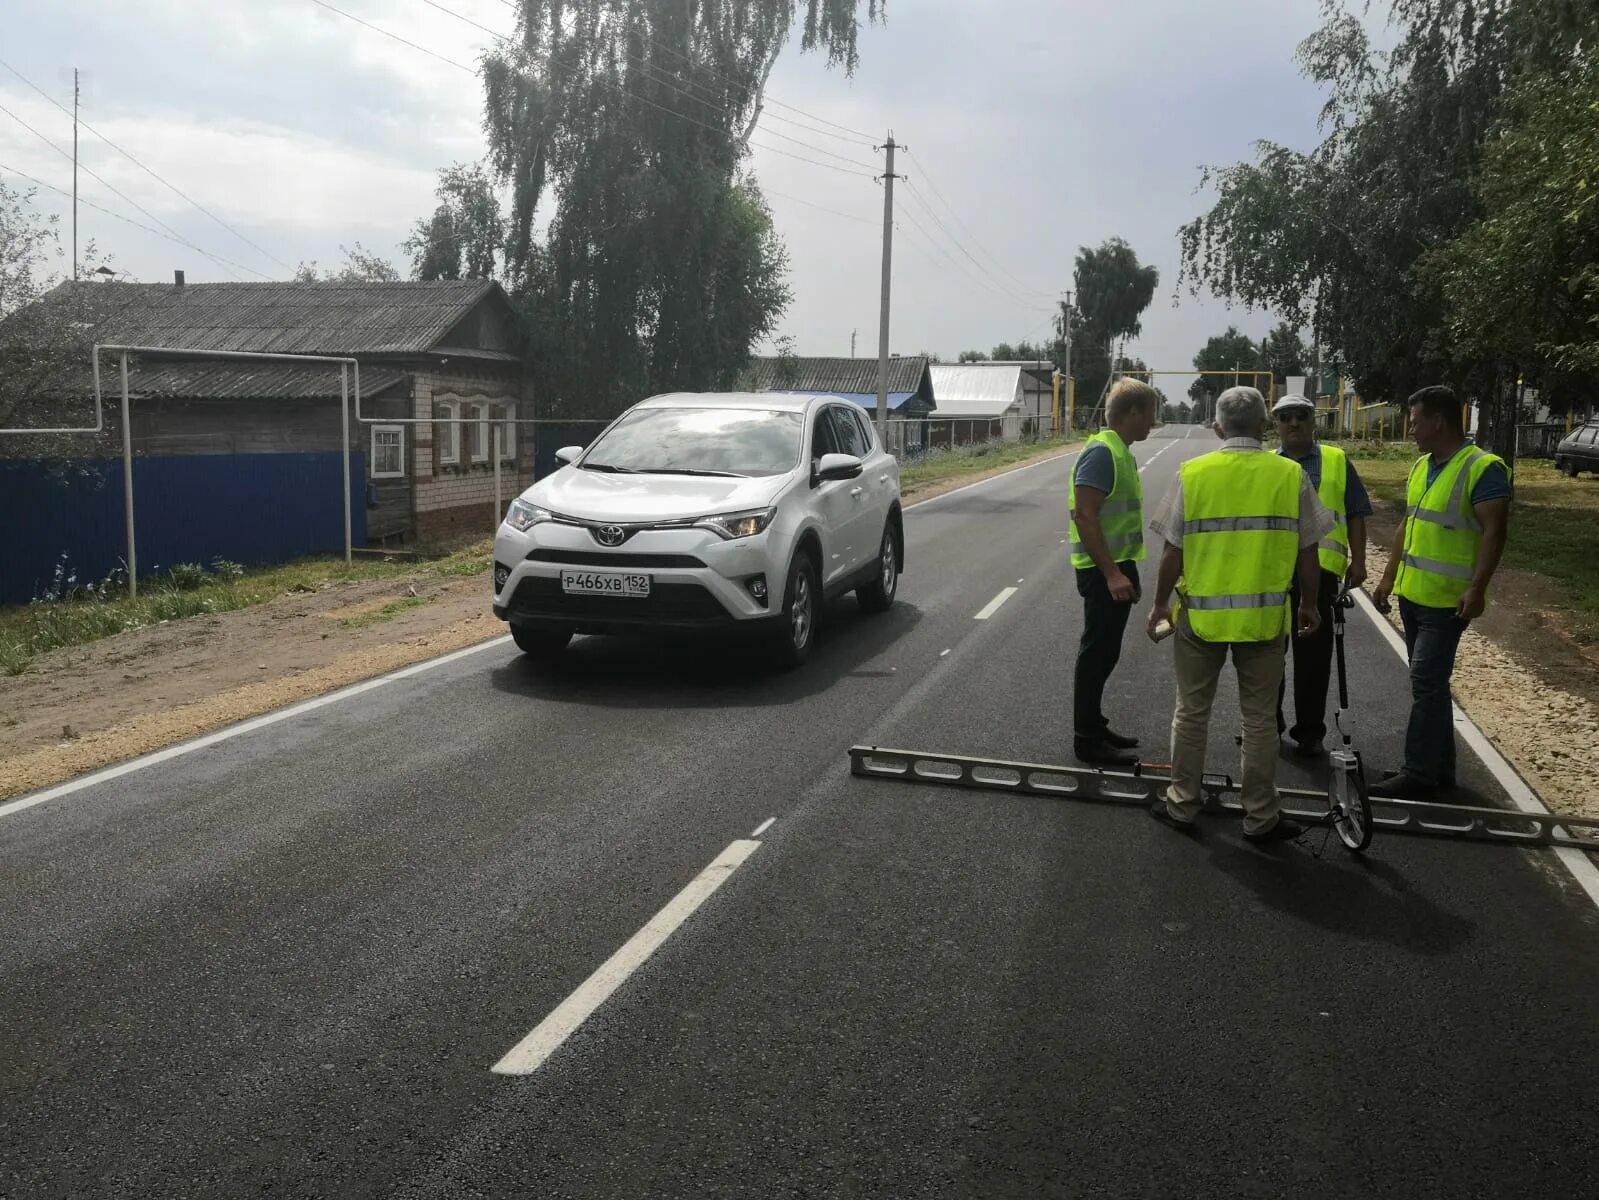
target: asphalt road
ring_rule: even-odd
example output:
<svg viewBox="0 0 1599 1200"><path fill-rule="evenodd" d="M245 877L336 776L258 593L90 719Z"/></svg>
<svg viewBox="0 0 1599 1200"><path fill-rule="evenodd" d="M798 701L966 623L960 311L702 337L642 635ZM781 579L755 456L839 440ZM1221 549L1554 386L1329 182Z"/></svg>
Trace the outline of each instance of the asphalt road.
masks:
<svg viewBox="0 0 1599 1200"><path fill-rule="evenodd" d="M1081 614L1064 548L1066 462L1055 461L940 498L908 513L908 572L893 612L872 618L839 603L807 668L775 677L737 650L581 638L557 671L539 673L504 644L0 819L0 1195L11 1196L1457 1196L1593 1195L1599 1188L1599 914L1547 853L1381 835L1368 858L1246 846L1234 821L1213 818L1189 841L1128 808L852 779L844 752L855 742L1068 762L1070 675ZM746 861L530 1076L489 1070L725 850L774 818ZM1379 766L1396 761L1408 690L1401 664L1360 615L1350 642L1363 748ZM1114 719L1163 758L1171 705L1169 648L1150 645L1133 626L1110 695ZM1152 503L1210 438L1175 430L1137 448ZM1217 719L1211 763L1235 771L1234 722ZM1462 783L1492 799L1498 786L1468 755ZM1008 586L1018 590L985 620L973 619ZM1283 782L1314 783L1285 757ZM1225 681L1217 714L1236 708Z"/></svg>

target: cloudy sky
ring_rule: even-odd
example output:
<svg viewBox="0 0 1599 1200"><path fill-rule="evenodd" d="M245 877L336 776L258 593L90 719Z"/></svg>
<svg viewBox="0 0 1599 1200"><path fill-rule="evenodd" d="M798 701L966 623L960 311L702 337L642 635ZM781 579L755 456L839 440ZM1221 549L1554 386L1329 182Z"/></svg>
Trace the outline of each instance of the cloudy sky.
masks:
<svg viewBox="0 0 1599 1200"><path fill-rule="evenodd" d="M754 165L790 251L795 300L782 325L800 354L847 354L876 355L881 244L881 159L871 145L890 129L909 149L896 199L892 349L943 354L1046 334L1055 296L1068 287L1076 248L1119 234L1161 270L1161 286L1133 351L1157 367L1185 367L1206 337L1233 322L1258 337L1273 317L1228 308L1210 297L1175 296L1178 226L1203 208L1197 168L1247 157L1256 138L1309 148L1322 95L1296 72L1294 46L1317 25L1318 0L890 0L888 23L862 32L860 70L851 78L791 46L772 75L770 116L755 137ZM83 207L79 237L93 237L134 278L165 281L180 266L190 281L284 276L303 259L334 266L355 241L404 265L399 244L416 218L431 210L435 169L482 155L480 89L470 70L489 36L463 19L509 34L512 0L336 0L334 6L435 53L412 49L308 0L7 0L0 81L0 178L71 189L71 164L20 122L70 153L72 93L72 68L82 71L82 119L226 224L216 221L85 130L82 147L82 198L193 245L181 244ZM41 187L37 205L67 216L69 200ZM1174 377L1161 386L1179 396L1188 380Z"/></svg>

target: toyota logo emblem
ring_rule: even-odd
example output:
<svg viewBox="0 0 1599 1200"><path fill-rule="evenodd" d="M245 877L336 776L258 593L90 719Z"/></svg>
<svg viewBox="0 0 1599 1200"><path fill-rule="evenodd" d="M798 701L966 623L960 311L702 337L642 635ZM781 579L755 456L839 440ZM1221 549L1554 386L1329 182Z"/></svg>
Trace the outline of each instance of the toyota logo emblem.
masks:
<svg viewBox="0 0 1599 1200"><path fill-rule="evenodd" d="M622 527L615 525L598 526L593 532L596 539L600 544L610 547L620 546L626 537L626 532Z"/></svg>

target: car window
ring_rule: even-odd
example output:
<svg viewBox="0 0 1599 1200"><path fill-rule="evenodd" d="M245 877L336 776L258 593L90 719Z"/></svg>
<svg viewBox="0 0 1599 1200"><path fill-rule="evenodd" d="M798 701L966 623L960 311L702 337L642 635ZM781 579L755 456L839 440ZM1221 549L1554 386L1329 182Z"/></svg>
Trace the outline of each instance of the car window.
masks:
<svg viewBox="0 0 1599 1200"><path fill-rule="evenodd" d="M1599 427L1592 427L1583 431L1582 435L1578 439L1581 444L1593 444L1599 440Z"/></svg>
<svg viewBox="0 0 1599 1200"><path fill-rule="evenodd" d="M826 454L839 452L839 446L829 407L818 411L813 433L811 457L814 462Z"/></svg>
<svg viewBox="0 0 1599 1200"><path fill-rule="evenodd" d="M866 413L858 409L852 409L851 415L861 431L863 442L868 454L872 451L874 444L872 433L872 423L868 418Z"/></svg>
<svg viewBox="0 0 1599 1200"><path fill-rule="evenodd" d="M838 406L832 406L829 410L835 429L837 441L841 452L863 458L869 454L869 447L864 434L853 413L846 409Z"/></svg>
<svg viewBox="0 0 1599 1200"><path fill-rule="evenodd" d="M802 413L758 408L638 408L622 417L590 449L580 464L584 470L648 473L707 473L749 476L769 476L791 471L799 460L803 423Z"/></svg>

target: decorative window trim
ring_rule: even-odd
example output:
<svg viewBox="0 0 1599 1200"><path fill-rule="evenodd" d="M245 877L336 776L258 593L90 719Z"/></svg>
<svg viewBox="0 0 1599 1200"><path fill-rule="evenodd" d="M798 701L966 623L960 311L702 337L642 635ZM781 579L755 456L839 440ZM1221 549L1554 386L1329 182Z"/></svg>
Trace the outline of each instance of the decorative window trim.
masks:
<svg viewBox="0 0 1599 1200"><path fill-rule="evenodd" d="M516 405L512 402L496 406L501 428L501 462L514 462L518 460L517 445Z"/></svg>
<svg viewBox="0 0 1599 1200"><path fill-rule="evenodd" d="M468 451L471 463L489 463L492 457L492 439L490 427L491 406L485 401L475 401L463 406L463 422L469 441L463 449Z"/></svg>
<svg viewBox="0 0 1599 1200"><path fill-rule="evenodd" d="M461 405L458 400L435 400L434 462L440 466L458 466L461 461L461 434L460 421ZM442 431L449 440L449 453L446 457L440 437Z"/></svg>
<svg viewBox="0 0 1599 1200"><path fill-rule="evenodd" d="M370 476L373 480L404 478L406 474L404 427L399 425L373 425L371 429L370 456L369 462ZM378 438L380 434L387 435L393 434L396 439L394 445L398 458L398 469L391 471L378 471Z"/></svg>

